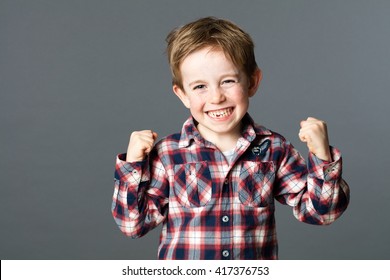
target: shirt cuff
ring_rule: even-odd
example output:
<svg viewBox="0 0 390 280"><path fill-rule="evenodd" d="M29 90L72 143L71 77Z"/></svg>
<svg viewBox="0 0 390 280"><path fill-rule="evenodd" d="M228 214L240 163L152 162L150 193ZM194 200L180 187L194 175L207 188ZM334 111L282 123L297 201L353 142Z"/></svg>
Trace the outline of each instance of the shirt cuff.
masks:
<svg viewBox="0 0 390 280"><path fill-rule="evenodd" d="M330 146L330 150L332 157L333 161L331 162L322 160L317 157L313 154L309 153L309 161L308 167L309 171L309 175L321 179L325 181L335 181L341 178L342 170L342 159L340 151L337 148Z"/></svg>
<svg viewBox="0 0 390 280"><path fill-rule="evenodd" d="M116 161L115 174L115 179L118 180L129 183L133 185L139 185L142 179L143 175L143 174L142 170L146 163L145 161L135 162L127 162L126 159L126 153L122 154L117 155Z"/></svg>

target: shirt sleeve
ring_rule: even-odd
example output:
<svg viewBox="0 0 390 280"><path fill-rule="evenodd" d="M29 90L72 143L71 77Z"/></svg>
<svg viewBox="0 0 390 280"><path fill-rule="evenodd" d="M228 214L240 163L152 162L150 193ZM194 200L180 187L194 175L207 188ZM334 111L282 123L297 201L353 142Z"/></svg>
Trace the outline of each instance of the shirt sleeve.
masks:
<svg viewBox="0 0 390 280"><path fill-rule="evenodd" d="M342 177L342 156L337 148L331 147L332 162L323 161L309 152L308 165L304 160L296 149L290 143L286 143L285 152L278 168L276 176L277 183L274 191L275 197L279 202L292 206L294 215L298 220L304 222L312 224L323 225L329 224L335 221L347 208L349 201L349 187Z"/></svg>
<svg viewBox="0 0 390 280"><path fill-rule="evenodd" d="M169 194L169 190L164 167L162 163L158 158L155 152L152 152L146 161L130 163L125 161L127 154L121 154L117 156L115 170L115 181L113 198L111 210L115 221L122 232L126 235L133 238L141 237L165 220Z"/></svg>

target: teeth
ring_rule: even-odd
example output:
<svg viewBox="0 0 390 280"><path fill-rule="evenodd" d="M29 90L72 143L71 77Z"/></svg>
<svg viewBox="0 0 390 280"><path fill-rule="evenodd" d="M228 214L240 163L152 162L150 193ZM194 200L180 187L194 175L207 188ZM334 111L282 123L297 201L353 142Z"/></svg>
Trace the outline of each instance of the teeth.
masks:
<svg viewBox="0 0 390 280"><path fill-rule="evenodd" d="M226 109L213 111L209 111L208 114L210 116L214 118L222 118L227 116L231 114L232 112L232 108L228 108Z"/></svg>

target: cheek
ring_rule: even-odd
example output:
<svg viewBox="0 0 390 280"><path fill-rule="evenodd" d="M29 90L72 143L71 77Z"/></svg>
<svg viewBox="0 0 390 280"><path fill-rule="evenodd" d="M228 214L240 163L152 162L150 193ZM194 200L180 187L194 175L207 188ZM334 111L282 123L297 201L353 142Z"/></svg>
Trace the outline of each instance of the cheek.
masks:
<svg viewBox="0 0 390 280"><path fill-rule="evenodd" d="M241 89L242 90L238 90L233 93L232 93L231 97L234 102L238 104L248 104L249 100L248 94L244 91Z"/></svg>
<svg viewBox="0 0 390 280"><path fill-rule="evenodd" d="M190 98L190 105L191 109L197 110L202 109L204 105L204 101L200 98Z"/></svg>

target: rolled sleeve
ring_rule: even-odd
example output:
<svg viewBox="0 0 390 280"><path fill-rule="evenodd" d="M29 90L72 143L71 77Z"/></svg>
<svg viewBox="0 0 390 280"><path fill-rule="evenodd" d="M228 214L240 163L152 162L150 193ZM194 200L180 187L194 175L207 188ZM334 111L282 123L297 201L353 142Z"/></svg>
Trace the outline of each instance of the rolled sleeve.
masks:
<svg viewBox="0 0 390 280"><path fill-rule="evenodd" d="M146 164L146 161L134 162L125 162L126 154L119 154L116 159L115 179L127 184L130 185L138 186L141 182L148 181L149 177L148 171L144 168Z"/></svg>
<svg viewBox="0 0 390 280"><path fill-rule="evenodd" d="M342 159L340 151L334 147L330 147L330 149L333 161L331 162L322 160L317 157L311 153L309 155L308 168L309 172L309 176L317 178L322 180L328 182L336 181L340 179L342 174Z"/></svg>

